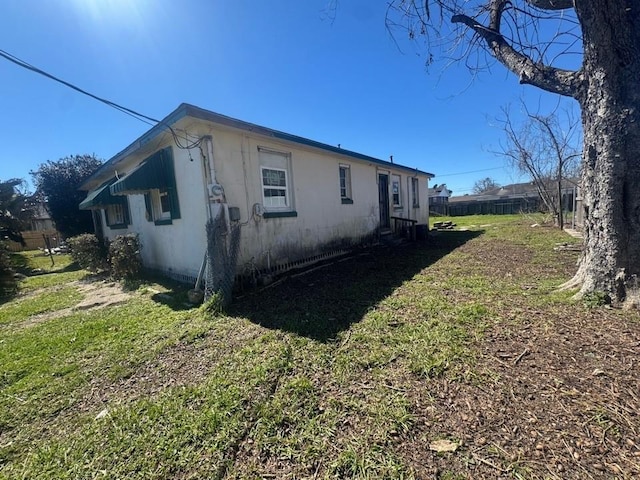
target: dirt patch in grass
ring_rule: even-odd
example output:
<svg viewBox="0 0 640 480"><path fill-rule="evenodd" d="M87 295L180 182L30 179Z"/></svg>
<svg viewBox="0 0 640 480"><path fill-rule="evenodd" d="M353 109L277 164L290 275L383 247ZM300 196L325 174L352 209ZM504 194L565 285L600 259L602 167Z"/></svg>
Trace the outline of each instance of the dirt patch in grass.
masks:
<svg viewBox="0 0 640 480"><path fill-rule="evenodd" d="M96 281L82 281L76 282L78 289L84 296L83 300L72 309L76 310L84 310L108 307L125 303L132 295L132 293L125 291L119 283L105 280L100 280Z"/></svg>
<svg viewBox="0 0 640 480"><path fill-rule="evenodd" d="M76 288L82 295L82 300L72 307L34 315L27 320L16 325L17 328L27 328L57 318L70 315L78 311L110 307L122 304L132 297L133 293L124 291L121 285L115 282L91 279L71 282L66 285ZM27 297L36 295L48 290L54 290L58 287L50 287L47 289L36 290L23 295Z"/></svg>
<svg viewBox="0 0 640 480"><path fill-rule="evenodd" d="M456 478L445 475L459 475L463 478L640 478L640 377L637 372L640 355L640 324L637 314L610 309L591 310L579 304L549 302L546 306L531 306L526 296L514 296L510 302L493 305L499 318L487 328L482 340L475 345L476 362L453 377L419 381L411 377L401 380L411 399L415 422L413 428L395 447L419 478ZM458 251L475 259L475 270L497 278L509 277L515 281L561 274L570 277L576 261L571 255L550 253L557 261L535 266L526 249L499 239L463 245ZM455 453L440 453L430 450L430 443L438 439L450 440L460 445Z"/></svg>
<svg viewBox="0 0 640 480"><path fill-rule="evenodd" d="M503 325L497 325L486 333L486 338L478 347L480 355L474 369L466 372L461 381L439 380L427 386L414 385L411 389L417 422L410 435L399 449L422 477L449 470L466 472L474 478L511 478L520 471L528 478L637 478L640 474L640 382L637 371L640 348L640 330L637 320L628 320L617 312L587 312L575 317L575 308L557 312L553 319L541 325L535 317L505 333ZM459 452L443 455L429 451L429 441L439 438L453 439L461 444Z"/></svg>

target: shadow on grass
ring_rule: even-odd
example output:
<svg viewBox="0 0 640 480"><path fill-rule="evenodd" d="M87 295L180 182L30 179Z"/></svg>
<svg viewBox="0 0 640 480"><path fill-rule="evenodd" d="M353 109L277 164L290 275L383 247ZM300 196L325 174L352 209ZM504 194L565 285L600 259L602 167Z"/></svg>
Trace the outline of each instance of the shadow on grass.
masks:
<svg viewBox="0 0 640 480"><path fill-rule="evenodd" d="M28 275L32 268L29 266L27 257L23 255L16 253L11 253L9 254L11 265L15 272L24 275Z"/></svg>
<svg viewBox="0 0 640 480"><path fill-rule="evenodd" d="M323 342L335 338L337 334L363 318L367 311L389 295L404 282L466 242L480 235L483 231L452 231L440 233L430 239L427 243L402 247L378 247L369 250L365 253L300 276L289 278L280 284L237 300L227 309L230 315L246 317L253 322L268 328L283 330Z"/></svg>
<svg viewBox="0 0 640 480"><path fill-rule="evenodd" d="M79 265L75 262L69 263L63 267L59 267L55 264L50 266L48 264L46 268L35 268L30 265L28 256L19 253L11 253L10 256L12 267L16 273L26 276L31 276L48 274L53 273L62 273L80 270ZM54 255L54 263L56 257Z"/></svg>
<svg viewBox="0 0 640 480"><path fill-rule="evenodd" d="M197 307L197 305L193 305L188 302L187 292L192 286L188 284L178 282L169 278L161 276L149 271L145 271L140 280L131 281L128 287L131 291L140 288L150 287L152 285L156 285L162 288L162 292L155 293L150 297L153 301L167 306L175 311L189 310Z"/></svg>

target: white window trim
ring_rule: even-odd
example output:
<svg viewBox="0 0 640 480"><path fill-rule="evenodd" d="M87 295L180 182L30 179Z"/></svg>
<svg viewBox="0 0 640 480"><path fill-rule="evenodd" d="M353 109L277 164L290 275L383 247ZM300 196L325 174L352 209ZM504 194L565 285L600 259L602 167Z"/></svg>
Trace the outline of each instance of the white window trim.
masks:
<svg viewBox="0 0 640 480"><path fill-rule="evenodd" d="M412 204L413 208L418 208L420 207L419 182L419 178L417 177L411 177L411 190L413 198L412 199Z"/></svg>
<svg viewBox="0 0 640 480"><path fill-rule="evenodd" d="M392 174L390 179L391 195L391 202L394 209L399 209L403 208L402 189L401 176L396 174ZM395 203L393 188L395 179L397 179L398 191L398 203Z"/></svg>
<svg viewBox="0 0 640 480"><path fill-rule="evenodd" d="M168 211L163 211L162 206L161 197L163 194L168 196L168 192L164 191L160 191L159 189L155 189L151 191L152 205L153 220L156 221L171 220L171 214L170 207Z"/></svg>
<svg viewBox="0 0 640 480"><path fill-rule="evenodd" d="M264 166L260 165L260 179L262 191L262 198L265 209L269 211L286 211L291 210L292 206L291 205L290 184L288 171L285 169L274 167ZM263 174L264 170L270 170L284 172L285 180L285 187L264 185L263 179L264 179ZM285 193L285 206L275 206L267 205L267 198L265 195L265 189L283 190Z"/></svg>
<svg viewBox="0 0 640 480"><path fill-rule="evenodd" d="M340 195L341 199L352 200L353 198L351 182L351 166L346 164L339 164L339 185ZM342 178L340 174L342 170L345 170L345 195L342 194Z"/></svg>

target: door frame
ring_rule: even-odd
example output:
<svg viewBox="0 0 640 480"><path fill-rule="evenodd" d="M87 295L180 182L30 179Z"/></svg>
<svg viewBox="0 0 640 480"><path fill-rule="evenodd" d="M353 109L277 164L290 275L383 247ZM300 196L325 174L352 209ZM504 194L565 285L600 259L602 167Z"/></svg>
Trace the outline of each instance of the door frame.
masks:
<svg viewBox="0 0 640 480"><path fill-rule="evenodd" d="M378 179L379 205L380 229L390 229L390 207L389 200L390 202L389 189L389 173L377 172Z"/></svg>

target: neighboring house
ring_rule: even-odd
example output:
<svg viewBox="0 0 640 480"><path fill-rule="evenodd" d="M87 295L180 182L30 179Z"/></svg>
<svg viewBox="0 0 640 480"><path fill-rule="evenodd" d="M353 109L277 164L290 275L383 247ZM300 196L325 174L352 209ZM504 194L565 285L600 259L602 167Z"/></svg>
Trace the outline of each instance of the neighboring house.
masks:
<svg viewBox="0 0 640 480"><path fill-rule="evenodd" d="M456 216L479 214L511 214L544 211L546 208L537 188L533 182L527 182L508 185L495 188L481 194L453 197L449 198L449 215ZM580 194L578 185L574 181L564 180L562 188L562 205L564 210L570 212L579 211L578 205L580 201ZM581 217L577 216L576 222L581 224ZM556 185L551 185L549 190L553 191Z"/></svg>
<svg viewBox="0 0 640 480"><path fill-rule="evenodd" d="M44 203L40 202L34 206L33 211L33 215L30 220L30 231L55 231L55 226L46 208Z"/></svg>
<svg viewBox="0 0 640 480"><path fill-rule="evenodd" d="M440 185L436 184L427 190L428 193L430 212L442 215L448 215L449 211L448 207L449 199L453 192L446 187L446 183Z"/></svg>
<svg viewBox="0 0 640 480"><path fill-rule="evenodd" d="M230 258L232 274L268 274L302 266L346 251L356 245L376 241L380 232L391 227L391 217L402 217L428 225L428 201L419 194L426 191L431 174L311 140L231 118L183 103L161 122L99 168L80 188L90 192L79 208L93 210L97 233L108 239L130 231L139 234L143 262L146 267L184 281L194 281L202 271L205 252L212 252L212 244L226 244L225 255ZM206 231L207 222L215 227Z"/></svg>
<svg viewBox="0 0 640 480"><path fill-rule="evenodd" d="M50 247L59 247L62 239L61 235L57 231L44 203L40 202L32 205L32 214L29 220L29 225L27 230L21 232L24 241L24 245L17 242L8 242L8 249L15 252L28 250L43 249Z"/></svg>

